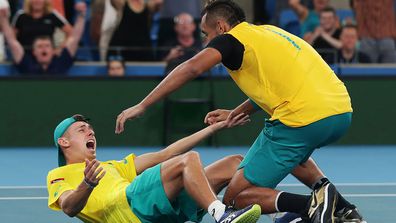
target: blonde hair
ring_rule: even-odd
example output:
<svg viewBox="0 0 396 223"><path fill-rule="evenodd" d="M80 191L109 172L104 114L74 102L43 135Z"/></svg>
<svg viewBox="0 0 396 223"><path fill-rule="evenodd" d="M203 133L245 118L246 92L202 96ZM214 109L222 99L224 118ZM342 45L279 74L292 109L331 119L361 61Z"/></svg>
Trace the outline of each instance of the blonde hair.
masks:
<svg viewBox="0 0 396 223"><path fill-rule="evenodd" d="M30 14L32 13L31 0L24 0L24 3L23 8L25 12L25 13ZM45 3L44 8L44 14L49 14L51 13L53 8L52 9L52 5L50 1L48 0L44 0Z"/></svg>

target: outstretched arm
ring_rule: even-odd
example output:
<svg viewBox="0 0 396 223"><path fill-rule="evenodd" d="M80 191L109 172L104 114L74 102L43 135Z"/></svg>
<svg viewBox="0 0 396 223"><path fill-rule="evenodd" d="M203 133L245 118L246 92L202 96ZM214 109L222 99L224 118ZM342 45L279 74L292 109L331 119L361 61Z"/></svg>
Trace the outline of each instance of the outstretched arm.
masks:
<svg viewBox="0 0 396 223"><path fill-rule="evenodd" d="M206 48L192 58L178 66L145 98L138 104L132 107L125 110L120 114L118 115L116 123L116 128L115 132L118 134L124 130L124 125L125 121L129 119L133 119L143 114L148 107L162 99L185 84L187 82L197 77L204 72L208 70L212 67L221 62L222 57L219 51L215 49L211 48Z"/></svg>
<svg viewBox="0 0 396 223"><path fill-rule="evenodd" d="M85 23L86 7L87 7L85 3L81 2L76 4L75 8L77 12L77 18L73 28L73 31L66 41L65 46L68 50L71 56L75 55L77 51L79 42L84 31Z"/></svg>
<svg viewBox="0 0 396 223"><path fill-rule="evenodd" d="M237 125L244 125L245 123L250 121L249 116L244 114L240 114L227 121L219 122L213 125L211 125L189 136L179 140L162 150L158 152L144 154L135 158L135 163L136 171L138 174L142 172L146 169L150 167L154 166L178 155L185 153L189 151L200 142L213 134L219 130L224 128L228 128L233 127Z"/></svg>
<svg viewBox="0 0 396 223"><path fill-rule="evenodd" d="M22 46L18 41L16 38L14 31L11 27L8 20L8 16L9 12L8 9L0 9L0 23L2 31L9 46L15 63L18 64L20 63L24 55L24 50Z"/></svg>
<svg viewBox="0 0 396 223"><path fill-rule="evenodd" d="M99 182L105 174L102 167L99 167L100 163L99 161L95 160L90 161L86 160L86 167L84 173L85 178L78 187L74 190L65 191L58 199L58 203L61 208L68 216L73 217L80 213L87 203L88 199L94 188Z"/></svg>

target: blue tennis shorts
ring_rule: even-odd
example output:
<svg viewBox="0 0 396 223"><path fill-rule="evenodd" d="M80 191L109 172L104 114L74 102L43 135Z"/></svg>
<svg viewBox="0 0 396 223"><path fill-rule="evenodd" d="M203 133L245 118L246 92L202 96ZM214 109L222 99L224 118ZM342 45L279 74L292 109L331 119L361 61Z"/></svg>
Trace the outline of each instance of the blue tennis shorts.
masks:
<svg viewBox="0 0 396 223"><path fill-rule="evenodd" d="M302 127L292 128L283 124L278 120L271 121L266 120L264 128L251 147L239 167L239 169L244 168L244 176L249 182L257 186L270 188L274 188L298 165L305 162L316 148L320 148L336 141L344 135L351 123L352 113L345 113L337 115L331 116Z"/></svg>
<svg viewBox="0 0 396 223"><path fill-rule="evenodd" d="M168 199L164 190L161 178L161 163L155 166L146 170L141 174L135 178L133 182L127 187L126 191L127 199L134 214L140 219L142 223L149 223L154 222L163 223L172 222L179 223L177 222L183 223L187 221L200 222L203 216L206 214L187 193L184 189L172 203Z"/></svg>

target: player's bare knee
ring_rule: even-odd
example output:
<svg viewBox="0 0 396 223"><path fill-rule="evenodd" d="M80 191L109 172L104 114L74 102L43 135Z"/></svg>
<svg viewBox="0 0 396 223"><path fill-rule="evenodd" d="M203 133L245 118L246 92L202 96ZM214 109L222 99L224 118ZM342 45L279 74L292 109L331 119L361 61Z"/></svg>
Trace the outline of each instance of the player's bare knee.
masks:
<svg viewBox="0 0 396 223"><path fill-rule="evenodd" d="M225 158L228 159L229 162L236 165L239 165L243 159L243 156L238 154L236 155L232 155Z"/></svg>
<svg viewBox="0 0 396 223"><path fill-rule="evenodd" d="M183 155L183 164L186 166L200 162L200 157L198 152L194 151L191 151L187 152L187 153Z"/></svg>

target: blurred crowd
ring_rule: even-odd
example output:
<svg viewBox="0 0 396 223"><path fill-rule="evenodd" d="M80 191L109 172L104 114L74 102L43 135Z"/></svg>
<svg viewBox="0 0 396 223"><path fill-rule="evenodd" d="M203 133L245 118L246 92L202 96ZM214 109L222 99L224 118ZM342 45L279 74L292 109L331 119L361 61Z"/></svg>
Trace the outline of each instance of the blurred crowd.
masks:
<svg viewBox="0 0 396 223"><path fill-rule="evenodd" d="M0 61L12 61L20 73L32 74L30 73L59 74L64 73L72 66L74 61L106 61L109 74L121 77L125 71L125 62L134 61L162 61L167 62L166 73L201 50L204 44L199 31L200 11L205 1L199 0L8 0L10 7L0 8L0 25L2 35L0 37ZM334 7L331 0L254 0L253 10L249 10L253 15L253 23L277 25L304 39L314 47L329 64L340 63L396 63L396 50L395 43L396 35L395 0L350 0L346 9Z"/></svg>

